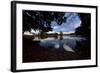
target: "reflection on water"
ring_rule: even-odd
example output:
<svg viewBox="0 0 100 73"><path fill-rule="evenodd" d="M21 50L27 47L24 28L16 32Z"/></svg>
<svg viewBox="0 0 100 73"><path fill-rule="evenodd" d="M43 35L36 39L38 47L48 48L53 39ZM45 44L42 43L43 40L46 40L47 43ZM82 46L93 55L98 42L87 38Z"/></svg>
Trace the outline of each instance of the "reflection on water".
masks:
<svg viewBox="0 0 100 73"><path fill-rule="evenodd" d="M55 38L54 35L49 36L51 35L48 36L43 37L42 35L42 38L37 36L36 37L30 36L24 36L23 39L23 62L35 62L50 61L54 61L69 60L77 60L90 59L91 57L91 52L90 43L89 39L88 39L81 37L73 35L67 35L69 36L65 35L61 36L62 35L57 35Z"/></svg>
<svg viewBox="0 0 100 73"><path fill-rule="evenodd" d="M57 50L57 49L61 51L64 51L75 52L75 49L77 49L76 46L77 46L77 42L82 43L80 44L84 43L81 41L88 41L86 39L82 37L68 36L57 36L57 38L53 37L49 37L42 39L38 37L36 37L32 40L35 41L41 41L37 44L40 45L42 47L53 50Z"/></svg>

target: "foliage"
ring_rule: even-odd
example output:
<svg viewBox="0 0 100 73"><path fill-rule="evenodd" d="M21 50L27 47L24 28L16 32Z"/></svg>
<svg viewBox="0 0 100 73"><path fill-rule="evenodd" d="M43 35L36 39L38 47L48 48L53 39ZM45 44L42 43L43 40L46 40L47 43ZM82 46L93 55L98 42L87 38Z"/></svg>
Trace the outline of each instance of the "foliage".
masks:
<svg viewBox="0 0 100 73"><path fill-rule="evenodd" d="M48 11L50 12L44 11L35 11L27 10L23 10L23 32L27 31L31 31L31 29L38 30L41 32L45 32L53 30L52 29L50 23L51 25L51 21L56 21L58 25L61 25L64 20L64 18L63 20L64 12L52 12Z"/></svg>
<svg viewBox="0 0 100 73"><path fill-rule="evenodd" d="M80 16L82 22L80 27L76 28L75 32L77 35L81 35L89 38L90 37L91 27L91 15L88 13L79 13L79 17Z"/></svg>

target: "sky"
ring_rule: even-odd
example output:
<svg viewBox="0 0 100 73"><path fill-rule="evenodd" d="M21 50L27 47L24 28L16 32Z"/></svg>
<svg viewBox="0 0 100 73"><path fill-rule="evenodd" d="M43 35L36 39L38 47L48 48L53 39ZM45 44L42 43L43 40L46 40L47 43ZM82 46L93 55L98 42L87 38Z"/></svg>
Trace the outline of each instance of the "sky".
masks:
<svg viewBox="0 0 100 73"><path fill-rule="evenodd" d="M66 12L63 17L63 18L66 17L67 17L66 21L64 22L60 25L59 25L54 21L51 22L51 27L53 32L68 32L75 31L76 28L80 26L81 22L80 18L77 13L67 12Z"/></svg>

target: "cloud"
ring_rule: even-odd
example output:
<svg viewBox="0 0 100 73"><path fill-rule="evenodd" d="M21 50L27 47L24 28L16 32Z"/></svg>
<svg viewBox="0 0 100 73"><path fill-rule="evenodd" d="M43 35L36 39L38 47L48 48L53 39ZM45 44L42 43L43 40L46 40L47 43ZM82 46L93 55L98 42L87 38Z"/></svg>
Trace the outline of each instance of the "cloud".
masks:
<svg viewBox="0 0 100 73"><path fill-rule="evenodd" d="M64 14L66 15L63 16L63 18L66 17L67 18L65 23L64 21L61 25L59 25L54 21L51 22L51 27L53 30L51 31L57 32L61 32L59 31L66 32L75 31L75 27L76 28L80 26L81 22L80 18L77 13L68 12Z"/></svg>

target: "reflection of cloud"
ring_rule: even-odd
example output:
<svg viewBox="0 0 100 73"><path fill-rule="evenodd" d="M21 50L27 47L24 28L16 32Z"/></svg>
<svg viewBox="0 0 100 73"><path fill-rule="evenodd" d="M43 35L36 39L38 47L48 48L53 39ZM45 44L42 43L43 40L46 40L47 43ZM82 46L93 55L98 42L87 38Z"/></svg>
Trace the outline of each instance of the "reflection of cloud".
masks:
<svg viewBox="0 0 100 73"><path fill-rule="evenodd" d="M65 44L63 44L63 47L65 51L71 52L75 52L72 48ZM59 44L55 44L54 47L55 48L57 49L60 48L61 45Z"/></svg>
<svg viewBox="0 0 100 73"><path fill-rule="evenodd" d="M72 48L65 44L63 46L64 50L71 52L75 52Z"/></svg>
<svg viewBox="0 0 100 73"><path fill-rule="evenodd" d="M56 32L62 31L63 32L75 31L75 28L79 27L81 23L80 17L79 17L77 13L65 13L65 16L64 14L63 18L66 17L67 18L65 23L64 21L61 25L59 25L54 21L51 22L51 28L53 28L53 31Z"/></svg>
<svg viewBox="0 0 100 73"><path fill-rule="evenodd" d="M55 43L54 48L56 48L56 49L60 47L60 45L58 44L56 44Z"/></svg>

